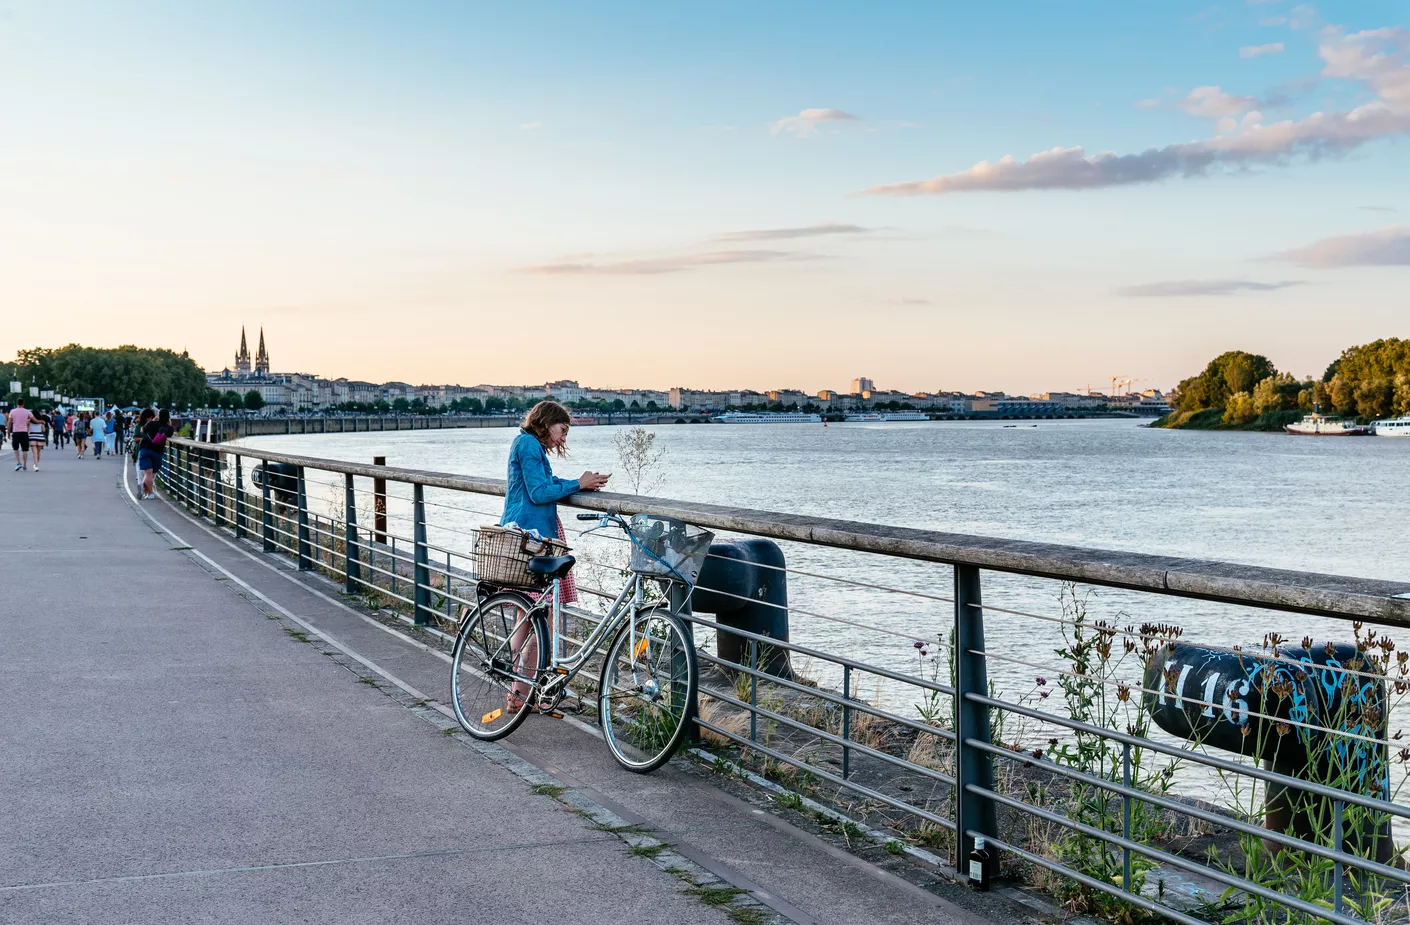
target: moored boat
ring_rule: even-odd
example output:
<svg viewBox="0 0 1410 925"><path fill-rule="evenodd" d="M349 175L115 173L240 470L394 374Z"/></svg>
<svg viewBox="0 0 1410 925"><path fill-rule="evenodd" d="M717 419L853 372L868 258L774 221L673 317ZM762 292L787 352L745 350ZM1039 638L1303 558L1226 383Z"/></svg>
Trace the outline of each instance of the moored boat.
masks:
<svg viewBox="0 0 1410 925"><path fill-rule="evenodd" d="M728 412L723 414L715 415L712 420L719 423L740 424L818 423L822 421L821 416L813 413L795 412Z"/></svg>
<svg viewBox="0 0 1410 925"><path fill-rule="evenodd" d="M1404 415L1399 417L1379 420L1372 422L1371 427L1376 436L1397 437L1410 437L1410 415Z"/></svg>
<svg viewBox="0 0 1410 925"><path fill-rule="evenodd" d="M1345 420L1330 418L1315 412L1307 415L1299 422L1286 425L1285 429L1288 433L1296 435L1331 436L1355 436L1366 435L1371 432L1369 427Z"/></svg>
<svg viewBox="0 0 1410 925"><path fill-rule="evenodd" d="M882 419L885 422L911 422L928 421L930 417L926 414L918 411L900 411L883 414Z"/></svg>
<svg viewBox="0 0 1410 925"><path fill-rule="evenodd" d="M854 423L878 423L883 421L883 417L880 413L874 412L859 412L850 414L845 417L845 422Z"/></svg>

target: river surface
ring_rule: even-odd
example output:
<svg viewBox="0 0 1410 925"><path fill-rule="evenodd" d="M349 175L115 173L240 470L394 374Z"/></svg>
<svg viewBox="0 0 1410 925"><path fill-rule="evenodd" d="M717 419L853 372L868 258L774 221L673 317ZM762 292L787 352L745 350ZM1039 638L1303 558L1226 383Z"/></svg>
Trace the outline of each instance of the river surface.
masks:
<svg viewBox="0 0 1410 925"><path fill-rule="evenodd" d="M1410 580L1410 441L1379 438L1315 439L1273 434L1157 430L1127 419L1006 424L969 422L806 425L671 425L650 427L663 451L653 495L686 500L992 536L1386 579ZM931 644L929 661L916 653L914 640L934 640L951 622L951 584L948 567L785 543L790 568L829 578L790 573L792 641L924 675L941 649ZM985 604L1025 613L986 612L986 636L991 678L1005 695L1053 708L1062 695L1041 696L1069 666L1056 655L1072 605L1062 605L1057 582L984 573ZM1185 641L1257 649L1270 630L1290 639L1351 640L1351 625L1339 621L1106 589L1079 588L1091 616L1124 625L1159 621L1182 626ZM518 431L508 428L267 437L242 441L259 448L366 463L379 454L394 466L503 478L507 446ZM572 429L569 458L553 462L557 473L572 478L585 469L616 473L610 489L629 492L613 442L625 427L587 426ZM442 543L465 546L463 531L494 520L498 498L438 495L435 500L473 510L430 509ZM867 680L861 693L908 713L918 709L916 689ZM1140 675L1134 656L1113 671L1132 681ZM809 665L823 683L839 683L828 665ZM915 593L898 593L840 583L837 578ZM1398 708L1393 725L1400 728L1408 718ZM1396 634L1397 642L1410 646L1410 632Z"/></svg>

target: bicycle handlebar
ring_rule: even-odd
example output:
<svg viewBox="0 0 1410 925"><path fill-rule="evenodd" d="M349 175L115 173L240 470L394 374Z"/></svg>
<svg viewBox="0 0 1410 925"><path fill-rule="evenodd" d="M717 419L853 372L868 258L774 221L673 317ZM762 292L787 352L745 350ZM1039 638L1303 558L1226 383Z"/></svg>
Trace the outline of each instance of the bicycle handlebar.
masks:
<svg viewBox="0 0 1410 925"><path fill-rule="evenodd" d="M580 513L576 515L576 519L580 521L585 521L596 520L603 515L587 513Z"/></svg>

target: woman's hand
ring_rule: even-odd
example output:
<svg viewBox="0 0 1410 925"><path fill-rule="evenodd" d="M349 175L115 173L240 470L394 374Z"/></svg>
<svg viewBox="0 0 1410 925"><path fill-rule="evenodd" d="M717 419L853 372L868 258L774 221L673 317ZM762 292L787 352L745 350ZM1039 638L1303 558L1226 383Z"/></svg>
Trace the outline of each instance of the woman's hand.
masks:
<svg viewBox="0 0 1410 925"><path fill-rule="evenodd" d="M602 489L610 478L610 474L603 474L592 472L584 472L579 479L580 490L585 491L596 491Z"/></svg>

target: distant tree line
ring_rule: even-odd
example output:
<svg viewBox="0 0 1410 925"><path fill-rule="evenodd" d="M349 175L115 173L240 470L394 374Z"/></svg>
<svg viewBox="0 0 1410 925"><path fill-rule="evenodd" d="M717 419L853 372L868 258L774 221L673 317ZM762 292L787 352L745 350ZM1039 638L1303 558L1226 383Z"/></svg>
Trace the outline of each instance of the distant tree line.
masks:
<svg viewBox="0 0 1410 925"><path fill-rule="evenodd" d="M127 345L108 349L72 344L56 349L38 347L19 351L14 361L0 364L0 389L8 393L10 382L21 382L20 395L27 397L30 386L77 398L101 398L109 405L145 405L185 409L203 406L208 394L204 370L185 354L159 348L151 349Z"/></svg>
<svg viewBox="0 0 1410 925"><path fill-rule="evenodd" d="M1180 382L1175 393L1172 413L1157 423L1163 426L1226 426L1276 429L1303 413L1318 409L1325 413L1356 417L1365 420L1410 414L1410 340L1391 338L1348 348L1329 365L1321 378L1299 380L1287 373L1278 371L1266 357L1241 351L1229 351L1213 359L1201 373Z"/></svg>

